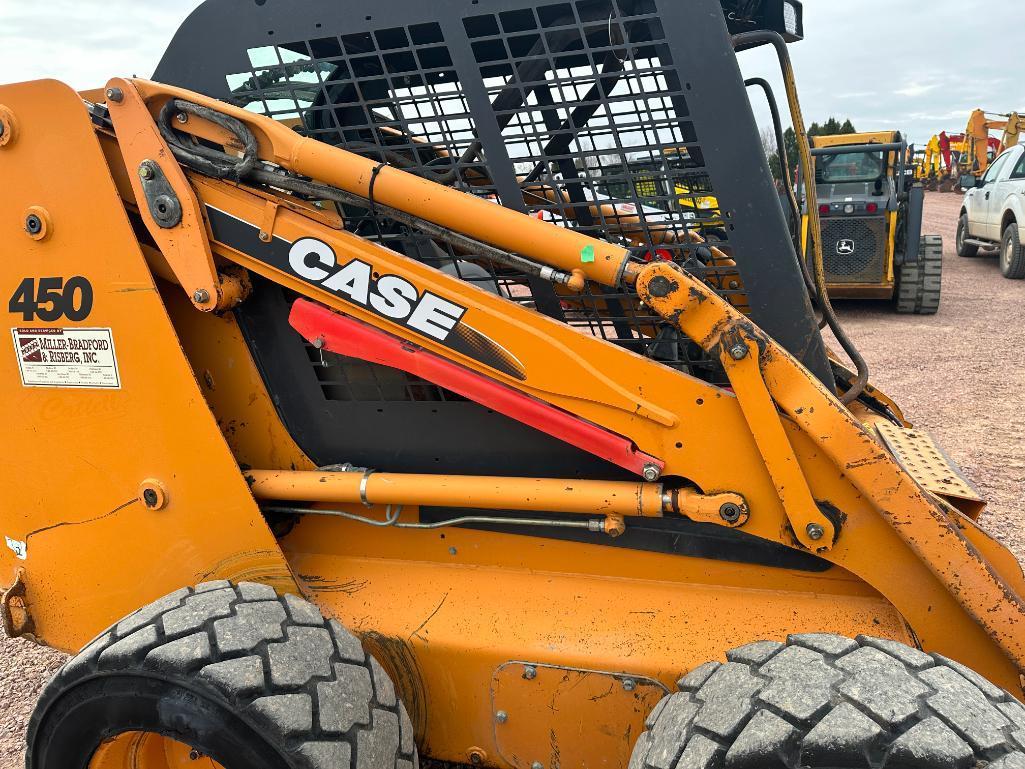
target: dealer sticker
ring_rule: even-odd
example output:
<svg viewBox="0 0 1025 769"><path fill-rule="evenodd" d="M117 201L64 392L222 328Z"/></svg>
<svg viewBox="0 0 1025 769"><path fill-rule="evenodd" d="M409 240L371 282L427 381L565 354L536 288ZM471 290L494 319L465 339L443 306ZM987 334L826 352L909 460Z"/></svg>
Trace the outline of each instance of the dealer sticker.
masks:
<svg viewBox="0 0 1025 769"><path fill-rule="evenodd" d="M86 388L118 389L121 385L111 328L11 328L23 386L31 387Z"/></svg>

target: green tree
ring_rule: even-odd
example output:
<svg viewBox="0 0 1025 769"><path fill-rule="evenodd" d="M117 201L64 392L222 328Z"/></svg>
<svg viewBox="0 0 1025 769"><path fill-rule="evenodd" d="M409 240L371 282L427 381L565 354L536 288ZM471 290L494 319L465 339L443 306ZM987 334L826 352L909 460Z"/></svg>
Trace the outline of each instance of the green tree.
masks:
<svg viewBox="0 0 1025 769"><path fill-rule="evenodd" d="M842 123L832 116L822 124L814 121L808 128L808 136L820 136L856 133L856 129L850 119L845 119ZM791 172L791 180L795 175L798 162L797 139L795 131L791 128L787 128L784 133L784 146ZM781 162L777 152L771 152L768 159L772 175L778 182L783 178Z"/></svg>

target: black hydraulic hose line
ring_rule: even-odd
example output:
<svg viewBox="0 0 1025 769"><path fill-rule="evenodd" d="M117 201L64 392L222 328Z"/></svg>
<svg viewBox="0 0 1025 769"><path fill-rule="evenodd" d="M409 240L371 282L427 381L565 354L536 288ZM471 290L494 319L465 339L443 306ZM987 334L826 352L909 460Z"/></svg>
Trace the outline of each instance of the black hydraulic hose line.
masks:
<svg viewBox="0 0 1025 769"><path fill-rule="evenodd" d="M745 79L745 87L759 87L764 93L770 112L772 124L781 171L781 183L785 185L791 209L791 213L795 222L799 217L799 209L793 189L789 165L789 159L786 151L784 135L778 104L770 85L765 79L758 77Z"/></svg>
<svg viewBox="0 0 1025 769"><path fill-rule="evenodd" d="M171 99L164 106L158 118L158 126L165 141L177 146L194 158L199 171L206 173L209 168L209 175L239 181L250 173L258 163L258 145L255 136L244 123L219 111L180 99ZM236 158L198 143L187 145L183 144L172 123L184 115L186 120L189 113L221 127L238 138L243 146L243 158Z"/></svg>
<svg viewBox="0 0 1025 769"><path fill-rule="evenodd" d="M738 34L732 37L735 49L751 45L767 43L773 46L781 68L793 126L796 133L801 172L806 191L808 224L808 235L812 245L814 282L817 289L819 306L827 323L841 347L856 367L857 375L850 388L839 398L846 406L854 401L863 393L869 378L869 370L865 360L841 326L829 299L825 276L821 238L821 224L817 207L814 170L808 137L796 89L796 82L793 67L785 41L779 33L768 31L757 31Z"/></svg>
<svg viewBox="0 0 1025 769"><path fill-rule="evenodd" d="M792 230L792 237L802 274L811 297L817 302L814 280L808 268L806 259L802 257L801 250L800 226L801 216L793 185L778 104L770 85L765 79L756 77L745 80L745 86L749 87L756 86L761 88L764 93L771 115L781 173L781 181L787 194L787 199L790 207Z"/></svg>
<svg viewBox="0 0 1025 769"><path fill-rule="evenodd" d="M420 230L432 238L445 242L468 254L473 254L513 268L525 273L558 283L569 283L572 275L494 247L415 216L377 203L375 207L378 214L397 222ZM311 199L326 200L349 205L368 206L369 200L333 187L257 167L247 178L263 185L285 189Z"/></svg>

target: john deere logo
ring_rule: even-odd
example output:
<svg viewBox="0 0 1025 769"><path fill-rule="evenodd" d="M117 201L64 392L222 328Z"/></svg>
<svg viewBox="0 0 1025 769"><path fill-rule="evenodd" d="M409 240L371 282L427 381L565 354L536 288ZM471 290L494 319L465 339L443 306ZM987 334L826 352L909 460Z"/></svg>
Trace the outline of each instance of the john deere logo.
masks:
<svg viewBox="0 0 1025 769"><path fill-rule="evenodd" d="M850 239L842 239L837 242L836 249L837 254L842 255L849 255L855 253L855 242Z"/></svg>

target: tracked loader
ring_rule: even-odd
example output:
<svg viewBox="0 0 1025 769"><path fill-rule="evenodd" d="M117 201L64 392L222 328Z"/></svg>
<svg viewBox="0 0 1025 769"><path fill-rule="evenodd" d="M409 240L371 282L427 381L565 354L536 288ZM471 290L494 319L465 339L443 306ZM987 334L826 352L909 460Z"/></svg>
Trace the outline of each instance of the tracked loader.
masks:
<svg viewBox="0 0 1025 769"><path fill-rule="evenodd" d="M1015 558L976 522L985 502L938 448L876 387L829 306L815 207L808 214L813 256L807 281L763 152L734 51L766 44L778 53L810 193L815 179L785 42L801 37L800 4L646 0L469 0L443 3L207 0L181 27L152 80L117 78L85 94L51 81L0 86L0 269L11 341L0 359L4 451L0 490L0 613L7 633L73 654L44 691L27 729L27 768L413 769L430 761L498 769L1021 767L1025 761L1025 579ZM668 201L639 200L632 168L682 145L707 177L721 212L725 239L707 243L682 214L672 164L655 170ZM823 345L818 312L856 364L849 370ZM606 164L627 178L610 197Z"/></svg>
<svg viewBox="0 0 1025 769"><path fill-rule="evenodd" d="M815 195L801 187L803 252L808 260L816 258L809 235L815 225L809 213L817 209L826 283L831 296L890 300L898 314L935 314L939 309L942 284L942 237L922 234L924 187L907 163L907 145L899 132L868 133L811 137L815 177Z"/></svg>

